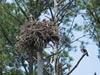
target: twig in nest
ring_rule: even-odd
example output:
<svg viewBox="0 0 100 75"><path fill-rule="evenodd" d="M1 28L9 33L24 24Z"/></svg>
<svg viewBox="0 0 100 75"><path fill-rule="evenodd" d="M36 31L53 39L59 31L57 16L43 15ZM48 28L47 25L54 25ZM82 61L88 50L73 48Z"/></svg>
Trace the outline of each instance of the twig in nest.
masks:
<svg viewBox="0 0 100 75"><path fill-rule="evenodd" d="M72 69L73 70L71 70L66 74L69 75L77 68L77 67L81 61L84 57L86 54L87 56L87 52L85 52L81 57L77 63Z"/></svg>

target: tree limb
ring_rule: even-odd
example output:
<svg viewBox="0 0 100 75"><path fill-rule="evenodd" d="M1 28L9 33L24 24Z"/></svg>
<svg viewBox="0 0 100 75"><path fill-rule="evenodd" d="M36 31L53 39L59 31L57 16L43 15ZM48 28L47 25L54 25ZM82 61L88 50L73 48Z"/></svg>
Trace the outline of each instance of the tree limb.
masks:
<svg viewBox="0 0 100 75"><path fill-rule="evenodd" d="M52 55L47 56L44 60L44 61L53 56L62 52L63 51L59 51L59 52L51 54Z"/></svg>
<svg viewBox="0 0 100 75"><path fill-rule="evenodd" d="M25 11L23 10L18 2L18 0L15 0L16 4L17 4L21 11L24 15L29 22L29 19Z"/></svg>
<svg viewBox="0 0 100 75"><path fill-rule="evenodd" d="M8 42L12 47L13 45L14 44L10 41L6 32L2 25L0 24L1 31Z"/></svg>
<svg viewBox="0 0 100 75"><path fill-rule="evenodd" d="M75 19L77 14L77 11L72 21L72 23L67 35L68 37L70 32L71 32L73 25Z"/></svg>
<svg viewBox="0 0 100 75"><path fill-rule="evenodd" d="M49 0L45 0L49 8L52 18L53 22L54 20L54 18L52 10L48 1Z"/></svg>
<svg viewBox="0 0 100 75"><path fill-rule="evenodd" d="M8 37L8 36L5 30L1 24L0 23L1 32L3 33L4 37L8 42L11 46L15 46L14 45ZM25 70L27 75L28 75L28 73L24 65L23 60L21 60L21 62ZM17 52L19 51L15 49L19 56L20 56L20 52ZM13 54L15 55L14 51Z"/></svg>
<svg viewBox="0 0 100 75"><path fill-rule="evenodd" d="M66 74L69 75L78 67L78 66L81 61L84 57L86 54L87 56L87 52L85 52L81 57L74 67L73 66L72 70L71 70Z"/></svg>
<svg viewBox="0 0 100 75"><path fill-rule="evenodd" d="M73 1L74 0L70 0L67 4L62 7L61 10L65 9L65 8L70 6L70 5Z"/></svg>
<svg viewBox="0 0 100 75"><path fill-rule="evenodd" d="M63 2L66 0L60 0L57 5L58 6Z"/></svg>

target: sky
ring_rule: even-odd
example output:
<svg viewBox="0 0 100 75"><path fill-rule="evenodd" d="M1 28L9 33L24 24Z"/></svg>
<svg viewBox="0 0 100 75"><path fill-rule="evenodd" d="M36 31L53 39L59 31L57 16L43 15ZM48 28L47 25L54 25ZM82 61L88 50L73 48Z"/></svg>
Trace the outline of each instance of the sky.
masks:
<svg viewBox="0 0 100 75"><path fill-rule="evenodd" d="M91 39L87 38L89 37L83 37L85 38L81 38L80 41L90 42L89 43L89 44L85 46L89 54L89 57L85 56L78 66L71 74L72 75L94 75L94 71L95 73L96 71L97 75L100 75L100 61L97 56L98 56L98 47L97 47L95 42ZM80 43L79 42L75 42L74 44L73 42L73 45L77 45L78 47L77 52L71 52L70 54L74 59L73 63L72 61L72 66L74 66L80 58L82 55L82 54L79 47ZM84 23L84 22L81 16L79 14L75 20L75 23L77 23L81 25ZM74 32L75 36L75 38L77 38L83 35L83 32Z"/></svg>
<svg viewBox="0 0 100 75"><path fill-rule="evenodd" d="M89 44L87 45L85 45L86 50L87 49L89 56L88 57L86 56L84 57L78 66L70 75L94 75L94 71L95 73L96 71L97 75L100 75L100 60L98 58L98 46L97 48L95 41L94 43L93 39L89 39L89 36L85 37L84 37L80 39L80 41L89 42ZM77 42L75 42L71 45L74 45L72 46L77 45L77 47L78 47L76 52L72 51L70 52L70 56L72 56L74 60L72 62L72 68L73 68L82 55L82 51L81 53L80 49L79 45L80 47L80 43L76 41ZM80 16L82 15L78 15L75 20L74 23L74 24L77 23L80 25L84 25L84 22L82 17ZM82 31L79 32L75 31L74 30L75 39L76 39L84 35ZM44 17L45 18L44 16L46 15L44 13L42 17L40 17L41 21Z"/></svg>
<svg viewBox="0 0 100 75"><path fill-rule="evenodd" d="M72 73L71 75L94 75L94 71L95 72L98 74L96 75L100 75L100 62L98 58L97 59L98 53L98 48L92 40L87 38L80 39L83 40L81 41L87 40L91 43L87 45L86 48L88 50L89 56L87 57L86 55L78 66ZM82 55L81 50L80 52L80 47L79 49L78 47L77 52L72 52L69 54L73 57L74 61L72 62L72 66L74 66L80 58ZM79 43L75 42L77 43L73 43L79 45Z"/></svg>

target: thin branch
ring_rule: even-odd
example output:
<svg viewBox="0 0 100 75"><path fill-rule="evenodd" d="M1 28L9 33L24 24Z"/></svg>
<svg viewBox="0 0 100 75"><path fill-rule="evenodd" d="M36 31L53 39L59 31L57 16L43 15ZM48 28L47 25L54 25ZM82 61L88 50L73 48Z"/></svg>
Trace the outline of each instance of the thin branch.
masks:
<svg viewBox="0 0 100 75"><path fill-rule="evenodd" d="M68 70L68 67L65 67L59 71L62 72L66 70L67 68Z"/></svg>
<svg viewBox="0 0 100 75"><path fill-rule="evenodd" d="M47 18L51 21L53 19L47 16L44 16Z"/></svg>
<svg viewBox="0 0 100 75"><path fill-rule="evenodd" d="M26 73L26 75L28 75L28 72L24 63L25 61L24 62L24 57L21 57L21 61Z"/></svg>
<svg viewBox="0 0 100 75"><path fill-rule="evenodd" d="M60 0L57 5L58 6L66 0Z"/></svg>
<svg viewBox="0 0 100 75"><path fill-rule="evenodd" d="M68 8L71 4L73 1L74 0L72 0L69 2L60 9L57 15L58 16L62 10L66 8L67 7Z"/></svg>
<svg viewBox="0 0 100 75"><path fill-rule="evenodd" d="M72 69L73 70L71 70L66 74L69 75L78 67L78 66L81 61L84 57L86 54L87 56L87 52L85 52L81 57L77 63Z"/></svg>
<svg viewBox="0 0 100 75"><path fill-rule="evenodd" d="M29 22L29 19L26 13L21 7L17 0L15 0L16 4L17 4L21 11L24 15Z"/></svg>
<svg viewBox="0 0 100 75"><path fill-rule="evenodd" d="M70 32L71 32L73 25L75 19L77 14L77 11L72 21L72 23L68 33L67 35L68 37Z"/></svg>
<svg viewBox="0 0 100 75"><path fill-rule="evenodd" d="M74 0L72 0L69 2L61 8L61 10L65 9L65 8L70 6L73 1Z"/></svg>
<svg viewBox="0 0 100 75"><path fill-rule="evenodd" d="M44 61L53 56L58 54L62 52L63 51L59 51L59 52L51 54L52 55L47 56L44 60Z"/></svg>
<svg viewBox="0 0 100 75"><path fill-rule="evenodd" d="M100 25L100 20L98 15L94 7L93 10L97 19L97 21Z"/></svg>
<svg viewBox="0 0 100 75"><path fill-rule="evenodd" d="M71 43L75 43L73 42L77 41L82 38L88 35L90 34L88 34L86 35L84 35L78 38L71 42Z"/></svg>
<svg viewBox="0 0 100 75"><path fill-rule="evenodd" d="M13 45L13 44L8 37L8 36L5 30L1 24L0 25L1 31L3 34L5 38L12 47Z"/></svg>
<svg viewBox="0 0 100 75"><path fill-rule="evenodd" d="M52 58L51 56L50 63L53 69L54 66L52 62L53 59Z"/></svg>
<svg viewBox="0 0 100 75"><path fill-rule="evenodd" d="M4 37L8 42L11 46L15 46L14 45L8 37L8 36L5 30L1 24L0 23L1 32L3 33ZM23 62L23 60L21 60L21 62L25 70L27 75L28 75L28 71L27 71ZM20 56L20 52L17 52L19 51L15 49L18 55ZM14 51L13 54L15 55Z"/></svg>
<svg viewBox="0 0 100 75"><path fill-rule="evenodd" d="M61 24L65 16L69 14L70 13L72 12L65 13L67 12L63 13L61 16L61 19L57 20L60 21ZM59 11L59 13L60 13L60 12Z"/></svg>
<svg viewBox="0 0 100 75"><path fill-rule="evenodd" d="M19 21L21 20L9 12L7 10L4 6L1 7L3 7L5 12L9 15L13 17L15 19L21 24L22 24L22 21Z"/></svg>
<svg viewBox="0 0 100 75"><path fill-rule="evenodd" d="M48 1L49 0L45 0L49 8L52 18L53 22L54 20L54 18L52 10Z"/></svg>
<svg viewBox="0 0 100 75"><path fill-rule="evenodd" d="M95 17L96 13L95 12L95 16L89 7L88 9L87 7L87 9L92 17L94 18L95 22L99 23L99 19L96 19L96 15ZM83 0L84 4L87 5L85 1Z"/></svg>
<svg viewBox="0 0 100 75"><path fill-rule="evenodd" d="M47 70L46 68L42 68L47 72L47 75L51 75Z"/></svg>

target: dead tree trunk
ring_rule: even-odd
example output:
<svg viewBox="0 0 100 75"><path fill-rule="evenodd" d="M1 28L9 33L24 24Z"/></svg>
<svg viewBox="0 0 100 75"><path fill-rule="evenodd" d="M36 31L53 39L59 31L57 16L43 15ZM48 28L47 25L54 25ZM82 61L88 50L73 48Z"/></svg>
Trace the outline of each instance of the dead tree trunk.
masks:
<svg viewBox="0 0 100 75"><path fill-rule="evenodd" d="M54 55L54 75L59 75L58 72L59 74L58 69L58 54ZM54 46L54 53L58 53L57 47L57 43L55 43Z"/></svg>
<svg viewBox="0 0 100 75"><path fill-rule="evenodd" d="M54 75L58 75L58 62L59 64L58 59L58 54L54 55ZM58 16L57 18L58 12L57 2L58 1L54 0L54 4L55 12L54 22L56 26L57 29L58 27L57 22L58 18ZM54 53L58 53L58 52L57 48L58 42L53 41L55 42L54 45Z"/></svg>
<svg viewBox="0 0 100 75"><path fill-rule="evenodd" d="M29 75L33 75L33 53L30 49L29 54Z"/></svg>
<svg viewBox="0 0 100 75"><path fill-rule="evenodd" d="M43 63L42 56L42 52L37 52L37 59L38 69L37 74L39 75L43 75Z"/></svg>

